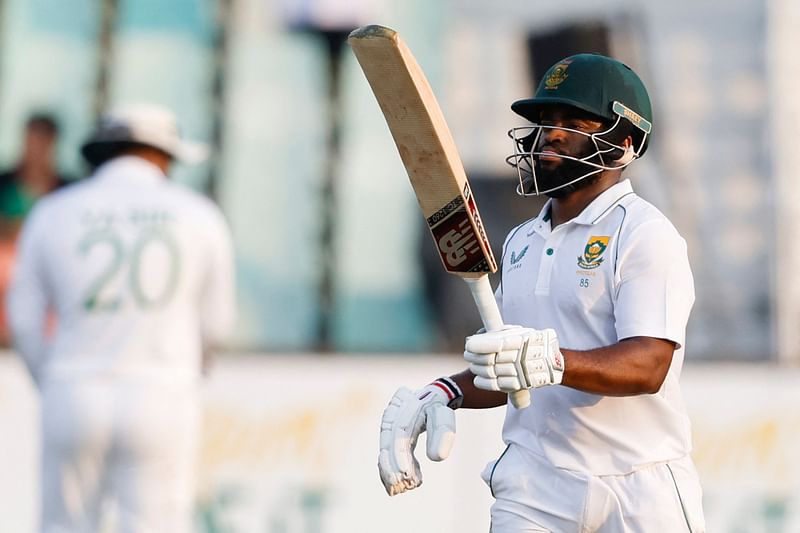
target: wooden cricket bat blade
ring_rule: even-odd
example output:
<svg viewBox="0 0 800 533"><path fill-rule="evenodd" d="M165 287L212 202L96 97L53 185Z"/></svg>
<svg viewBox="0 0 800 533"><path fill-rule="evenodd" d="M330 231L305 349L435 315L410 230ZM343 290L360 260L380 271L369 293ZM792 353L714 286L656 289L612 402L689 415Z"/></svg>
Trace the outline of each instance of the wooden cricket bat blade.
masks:
<svg viewBox="0 0 800 533"><path fill-rule="evenodd" d="M370 25L353 30L348 40L382 111L410 180L445 269L467 280L487 332L503 328L502 318L488 280L488 273L496 272L497 266L455 143L430 85L410 50L396 31L382 26ZM531 403L526 389L512 395L512 403L519 408Z"/></svg>
<svg viewBox="0 0 800 533"><path fill-rule="evenodd" d="M388 28L373 25L360 28L352 32L348 40L381 108L440 254L444 268L449 272L465 277L475 277L497 270L497 265L490 246L456 146L430 85L413 55L397 32Z"/></svg>

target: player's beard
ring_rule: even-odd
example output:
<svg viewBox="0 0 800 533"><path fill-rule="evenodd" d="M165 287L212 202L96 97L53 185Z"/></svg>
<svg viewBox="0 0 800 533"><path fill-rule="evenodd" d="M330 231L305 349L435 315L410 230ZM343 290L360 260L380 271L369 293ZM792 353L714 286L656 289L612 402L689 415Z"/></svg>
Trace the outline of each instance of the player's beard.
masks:
<svg viewBox="0 0 800 533"><path fill-rule="evenodd" d="M537 169L536 173L538 189L543 190L555 189L544 194L551 198L562 198L577 190L585 188L596 183L601 173L595 173L580 179L580 177L597 169L584 162L571 159L561 159L559 163L555 165L550 164L544 165L536 160ZM593 147L587 146L583 153L574 157L581 159L595 152ZM600 163L599 156L590 158Z"/></svg>

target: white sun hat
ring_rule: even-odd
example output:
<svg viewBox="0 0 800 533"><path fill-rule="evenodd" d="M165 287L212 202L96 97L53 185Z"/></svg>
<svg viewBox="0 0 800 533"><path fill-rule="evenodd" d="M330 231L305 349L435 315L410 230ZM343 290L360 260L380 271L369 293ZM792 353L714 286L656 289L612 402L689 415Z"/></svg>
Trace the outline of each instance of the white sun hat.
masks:
<svg viewBox="0 0 800 533"><path fill-rule="evenodd" d="M137 103L118 108L105 114L92 135L81 148L81 153L90 164L95 165L104 161L122 145L130 143L145 145L159 149L180 162L191 164L202 162L209 154L209 147L205 144L181 139L176 118L173 112L161 106L147 103Z"/></svg>

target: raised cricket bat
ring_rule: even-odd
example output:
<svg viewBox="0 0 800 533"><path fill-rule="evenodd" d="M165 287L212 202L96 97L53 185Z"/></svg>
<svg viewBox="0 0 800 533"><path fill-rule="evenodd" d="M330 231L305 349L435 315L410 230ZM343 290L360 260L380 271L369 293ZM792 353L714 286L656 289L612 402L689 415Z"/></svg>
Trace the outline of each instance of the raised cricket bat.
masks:
<svg viewBox="0 0 800 533"><path fill-rule="evenodd" d="M460 158L450 131L426 77L407 46L396 31L375 24L354 29L348 40L378 102L391 132L446 271L464 279L468 284L486 330L492 332L504 326L487 274L496 272L497 266ZM515 407L522 408L530 404L529 392L525 390L511 394L511 400Z"/></svg>

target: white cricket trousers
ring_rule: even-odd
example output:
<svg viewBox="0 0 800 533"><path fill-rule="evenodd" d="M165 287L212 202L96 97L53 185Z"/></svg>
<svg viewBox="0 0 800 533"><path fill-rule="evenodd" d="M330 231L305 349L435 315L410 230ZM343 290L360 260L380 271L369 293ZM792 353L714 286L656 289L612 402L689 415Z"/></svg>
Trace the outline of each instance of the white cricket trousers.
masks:
<svg viewBox="0 0 800 533"><path fill-rule="evenodd" d="M47 380L42 386L42 490L41 529L43 533L97 533L103 524L113 523L113 531L120 533L188 533L192 530L195 463L200 416L197 385L170 386L129 381L99 380L89 381Z"/></svg>
<svg viewBox="0 0 800 533"><path fill-rule="evenodd" d="M491 533L704 533L705 525L702 507L702 491L694 465L688 456L678 460L654 464L626 475L595 476L553 467L548 461L538 455L512 444L498 460L489 463L482 475L496 500L491 509Z"/></svg>

